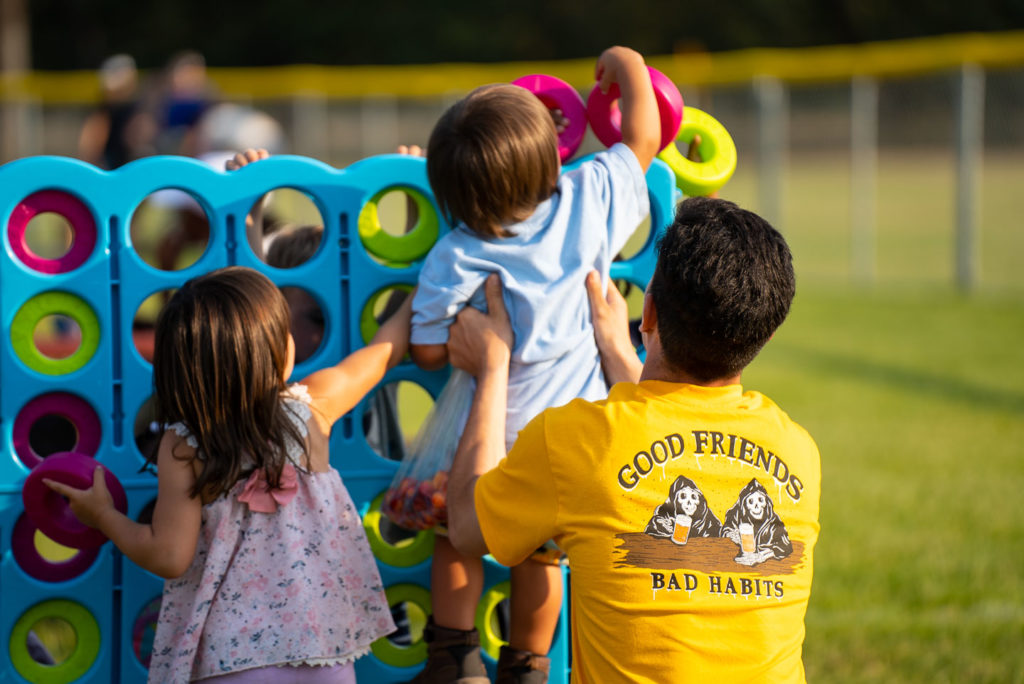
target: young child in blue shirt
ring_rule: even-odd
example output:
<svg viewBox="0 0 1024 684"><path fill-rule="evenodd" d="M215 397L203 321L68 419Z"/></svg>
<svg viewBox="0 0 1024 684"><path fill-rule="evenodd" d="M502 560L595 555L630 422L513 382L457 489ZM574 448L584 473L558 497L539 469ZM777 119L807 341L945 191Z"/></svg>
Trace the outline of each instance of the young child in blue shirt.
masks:
<svg viewBox="0 0 1024 684"><path fill-rule="evenodd" d="M580 397L595 400L608 395L583 284L588 272L596 269L606 280L611 261L650 210L645 173L658 149L661 129L651 80L641 54L618 45L605 51L597 60L595 77L604 92L615 82L620 88L622 142L562 175L552 115L533 94L515 85L482 86L451 107L435 125L426 151L428 177L439 206L456 228L439 240L425 260L414 300L410 352L415 363L430 370L447 364L448 327L466 304L484 309L483 283L490 273L499 273L515 336L509 376L506 446L511 446L519 430L540 411ZM437 536L432 569L433 614L425 632L429 655L425 668L412 682L487 682L474 623L477 601L484 585L481 559L461 556L445 537ZM559 566L530 559L511 569L511 619L509 645L500 651L497 682L545 682L549 665L547 658L563 598Z"/></svg>

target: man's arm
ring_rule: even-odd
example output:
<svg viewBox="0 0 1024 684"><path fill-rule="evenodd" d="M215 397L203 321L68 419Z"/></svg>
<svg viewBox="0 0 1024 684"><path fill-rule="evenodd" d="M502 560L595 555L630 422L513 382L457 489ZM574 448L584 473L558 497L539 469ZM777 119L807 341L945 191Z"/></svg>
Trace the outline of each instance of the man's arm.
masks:
<svg viewBox="0 0 1024 684"><path fill-rule="evenodd" d="M475 509L474 492L478 478L496 466L505 455L505 429L508 370L513 342L513 332L503 301L499 276L491 274L484 285L489 313L485 314L472 307L465 307L451 328L448 348L451 364L475 376L477 387L467 422L454 457L448 487L448 523L449 539L459 552L467 555L480 556L489 553Z"/></svg>
<svg viewBox="0 0 1024 684"><path fill-rule="evenodd" d="M586 278L586 286L591 308L591 315L606 382L610 385L620 382L639 382L643 366L630 340L628 328L629 322L626 302L613 283L609 283L605 293L598 271L591 271Z"/></svg>

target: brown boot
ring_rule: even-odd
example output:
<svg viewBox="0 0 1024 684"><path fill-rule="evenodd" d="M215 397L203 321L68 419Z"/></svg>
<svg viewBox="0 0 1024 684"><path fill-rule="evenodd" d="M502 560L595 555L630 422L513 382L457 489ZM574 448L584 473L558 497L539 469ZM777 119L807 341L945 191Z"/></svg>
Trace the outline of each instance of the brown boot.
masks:
<svg viewBox="0 0 1024 684"><path fill-rule="evenodd" d="M531 652L513 649L507 646L502 646L499 655L495 684L543 684L547 682L550 666L550 658L539 656Z"/></svg>
<svg viewBox="0 0 1024 684"><path fill-rule="evenodd" d="M428 647L428 658L421 672L406 684L490 684L480 651L479 634L475 628L468 631L452 629L436 625L431 615L424 630L423 637Z"/></svg>

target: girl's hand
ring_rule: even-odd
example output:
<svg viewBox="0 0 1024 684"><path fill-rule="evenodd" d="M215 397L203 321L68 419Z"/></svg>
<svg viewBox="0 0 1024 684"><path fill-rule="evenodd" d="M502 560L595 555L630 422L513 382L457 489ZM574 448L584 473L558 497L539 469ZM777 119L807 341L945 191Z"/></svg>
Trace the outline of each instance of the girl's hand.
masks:
<svg viewBox="0 0 1024 684"><path fill-rule="evenodd" d="M112 497L106 485L103 467L97 467L94 471L93 486L85 490L76 489L62 483L47 479L42 480L47 487L68 499L71 511L79 521L88 526L99 529L102 516L108 510L115 510Z"/></svg>
<svg viewBox="0 0 1024 684"><path fill-rule="evenodd" d="M236 153L233 158L225 162L225 170L230 171L237 170L251 163L269 158L270 154L266 149L259 149L251 148L242 152Z"/></svg>

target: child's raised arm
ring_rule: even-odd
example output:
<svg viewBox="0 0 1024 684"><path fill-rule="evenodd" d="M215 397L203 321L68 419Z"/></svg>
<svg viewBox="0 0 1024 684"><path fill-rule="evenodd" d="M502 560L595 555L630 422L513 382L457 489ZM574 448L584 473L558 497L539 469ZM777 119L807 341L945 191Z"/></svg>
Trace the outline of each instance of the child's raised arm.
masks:
<svg viewBox="0 0 1024 684"><path fill-rule="evenodd" d="M325 433L329 433L331 426L358 403L383 377L386 372L400 362L408 350L413 294L405 298L400 308L380 326L370 343L341 360L338 364L315 372L302 381L307 387L315 409L314 414Z"/></svg>
<svg viewBox="0 0 1024 684"><path fill-rule="evenodd" d="M645 172L659 150L661 137L659 113L649 73L642 56L632 49L620 46L614 46L604 51L597 61L595 75L602 92L606 93L611 84L617 83L620 90L620 103L622 140L632 150Z"/></svg>

